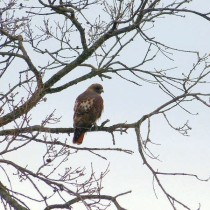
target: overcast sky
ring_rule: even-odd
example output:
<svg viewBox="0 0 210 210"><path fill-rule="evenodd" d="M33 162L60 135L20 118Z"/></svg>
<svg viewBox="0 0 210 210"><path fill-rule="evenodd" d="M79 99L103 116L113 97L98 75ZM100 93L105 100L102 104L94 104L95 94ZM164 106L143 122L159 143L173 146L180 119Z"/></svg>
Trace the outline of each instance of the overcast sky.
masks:
<svg viewBox="0 0 210 210"><path fill-rule="evenodd" d="M100 132L88 133L81 147L97 147L101 148L108 147L128 149L134 151L133 155L126 154L121 152L111 152L107 151L99 153L108 159L106 160L102 159L87 152L80 152L76 155L72 155L66 163L73 167L84 166L90 171L91 162L99 175L110 163L110 171L104 180L103 186L104 186L103 194L109 194L114 195L131 190L133 192L118 199L123 207L129 210L166 210L171 209L169 202L155 182L153 190L153 178L151 173L143 162L138 152L136 139L134 131L128 129L128 134L119 135L115 135L116 145L113 147L111 135ZM197 174L200 178L207 179L210 175L210 149L209 145L210 135L209 122L210 110L203 106L197 103L192 103L186 107L193 113L200 113L197 115L190 115L180 109L176 109L169 114L171 120L176 126L181 126L188 120L191 127L190 136L184 137L173 130L167 125L162 116L156 116L151 119L151 140L158 145L149 145L152 152L157 155L160 161L148 159L150 164L157 170L165 172L179 172ZM104 87L104 91L103 95L105 106L103 114L98 124L108 119L110 120L109 125L121 122L126 122L131 123L137 121L143 115L149 113L169 99L157 86L142 82L140 87L114 76L111 80L106 79L102 82L99 77L85 81L61 92L57 94L47 96L47 102L35 107L34 112L34 124L40 123L43 116L56 109L56 116L62 116L60 123L52 126L61 127L72 127L73 123L72 119L74 102L77 96L81 93L91 84L96 82L101 83ZM180 17L171 17L159 20L155 23L155 27L148 32L149 35L171 47L194 51L199 50L201 54L210 53L210 45L209 41L210 31L210 22L194 15L187 14L185 19ZM169 193L193 209L198 209L200 202L202 210L206 210L210 209L210 182L200 182L193 177L161 177L161 181ZM175 62L162 57L156 59L155 63L148 64L147 68L171 68L176 67L175 74L182 72L189 71L196 59L196 55L181 53L174 53ZM30 163L29 168L38 167L37 160L43 158L38 156L39 150L33 143L22 150L25 158L21 155L17 156L9 155L8 158L24 166ZM130 64L137 62L141 56L141 52L146 49L141 49L142 44L140 40L139 42L131 43L120 59L125 60ZM194 0L192 4L192 9L197 9L205 12L210 6L209 0ZM61 141L68 137L69 144L72 144L72 136L65 135L61 137ZM73 208L76 210L81 210L85 209L83 205ZM66 78L67 81L76 75L70 74ZM11 81L11 75L8 74L5 81ZM4 88L8 87L6 82Z"/></svg>

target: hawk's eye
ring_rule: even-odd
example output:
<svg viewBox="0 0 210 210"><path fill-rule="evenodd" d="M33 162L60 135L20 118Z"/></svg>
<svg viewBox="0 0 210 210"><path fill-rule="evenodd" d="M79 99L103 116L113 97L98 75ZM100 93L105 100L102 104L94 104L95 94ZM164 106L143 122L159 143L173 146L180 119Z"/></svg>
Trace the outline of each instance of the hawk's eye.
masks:
<svg viewBox="0 0 210 210"><path fill-rule="evenodd" d="M96 87L95 90L97 93L101 93L101 88L100 87Z"/></svg>

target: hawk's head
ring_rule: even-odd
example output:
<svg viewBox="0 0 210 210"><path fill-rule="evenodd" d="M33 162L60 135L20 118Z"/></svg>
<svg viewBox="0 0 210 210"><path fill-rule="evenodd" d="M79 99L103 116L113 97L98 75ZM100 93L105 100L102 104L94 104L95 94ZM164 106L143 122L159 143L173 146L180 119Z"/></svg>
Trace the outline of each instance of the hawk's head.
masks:
<svg viewBox="0 0 210 210"><path fill-rule="evenodd" d="M103 92L104 92L103 87L101 84L95 83L97 84L93 84L89 87L88 88L89 91L94 92L100 94Z"/></svg>

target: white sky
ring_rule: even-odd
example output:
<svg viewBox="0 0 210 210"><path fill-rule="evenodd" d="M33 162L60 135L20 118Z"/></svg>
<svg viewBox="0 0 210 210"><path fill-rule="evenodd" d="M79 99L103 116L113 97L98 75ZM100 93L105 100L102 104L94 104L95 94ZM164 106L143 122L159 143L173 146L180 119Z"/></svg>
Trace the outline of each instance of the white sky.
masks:
<svg viewBox="0 0 210 210"><path fill-rule="evenodd" d="M98 173L106 168L110 162L110 171L104 180L104 187L103 194L117 195L116 194L132 190L132 193L119 198L121 206L129 210L166 210L171 209L169 202L155 183L155 189L158 199L155 195L152 182L153 178L149 170L143 163L137 149L137 144L134 132L129 129L128 134L120 135L116 135L116 146L112 145L111 136L100 132L88 133L85 137L82 147L114 147L128 149L134 151L133 155L116 152L105 151L99 154L106 157L107 161L93 155L87 152L81 152L70 157L66 164L73 167L86 166L89 171L91 162ZM194 113L200 112L195 116L189 115L180 109L171 112L169 116L172 122L178 126L184 124L188 119L192 129L189 137L184 137L178 134L173 130L164 122L163 117L157 116L151 119L151 139L160 146L152 145L149 147L153 153L159 156L160 161L152 160L148 160L154 168L164 172L180 172L197 174L200 178L207 179L210 175L210 161L209 138L210 134L209 123L210 110L196 103L192 103L186 106ZM108 118L110 121L109 125L121 122L135 122L143 115L150 112L157 107L169 99L166 95L162 94L158 87L146 83L142 83L143 86L139 87L122 80L114 76L112 80L105 80L102 82L97 78L91 79L65 90L60 93L49 96L47 102L36 107L33 112L36 117L32 120L36 123L41 122L43 116L56 109L57 117L62 116L60 124L51 126L62 127L72 127L72 121L73 109L75 98L91 84L97 82L101 83L104 87L105 92L103 96L105 104L105 108L99 124ZM189 50L199 50L202 54L210 52L209 36L210 34L210 22L194 15L188 15L186 19L173 17L158 20L155 24L155 28L149 31L149 35L153 36L158 40L175 48L179 48ZM200 182L194 178L186 177L172 177L161 177L162 184L172 195L193 209L198 209L200 202L202 210L206 210L210 209L210 182ZM154 63L147 66L150 68L161 68L179 66L176 70L177 75L181 71L189 70L196 58L183 53L175 53L174 55L177 60L174 62L166 60L161 57ZM30 169L38 167L37 160L41 160L43 154L39 147L32 145L26 147L19 156L10 154L8 158L15 161L23 166L29 165ZM137 62L141 53L141 45L136 42L130 45L123 55L121 59L126 59L129 64ZM208 0L194 0L192 4L192 8L204 11L210 8L210 4ZM61 137L61 141L67 137L70 145L73 137L67 136ZM81 206L75 206L73 210L82 210L86 208ZM25 189L21 183L16 187ZM71 75L67 75L66 80L71 80ZM33 58L34 62L40 58ZM113 210L116 208L112 207L109 209Z"/></svg>

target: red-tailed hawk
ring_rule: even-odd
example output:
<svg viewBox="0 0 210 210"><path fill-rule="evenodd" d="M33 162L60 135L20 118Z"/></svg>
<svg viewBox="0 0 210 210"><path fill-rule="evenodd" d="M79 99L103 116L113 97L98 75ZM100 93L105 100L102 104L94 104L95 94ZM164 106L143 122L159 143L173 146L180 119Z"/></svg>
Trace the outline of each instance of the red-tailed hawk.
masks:
<svg viewBox="0 0 210 210"><path fill-rule="evenodd" d="M101 96L102 91L103 93L103 89L102 85L98 84L92 84L91 86L87 88L88 89L76 98L74 109L74 114L73 118L75 131L74 132L73 143L80 144L83 142L84 135L91 127L96 121L100 117L103 110L103 100Z"/></svg>

